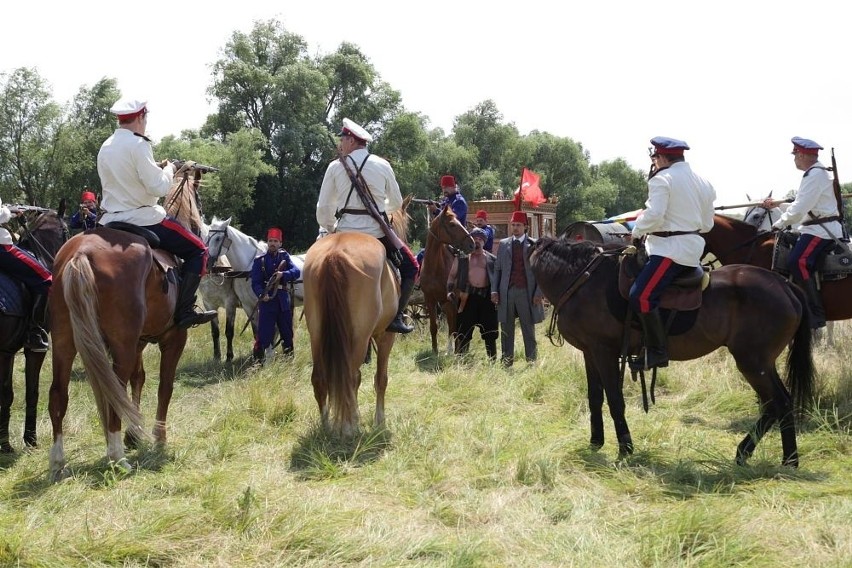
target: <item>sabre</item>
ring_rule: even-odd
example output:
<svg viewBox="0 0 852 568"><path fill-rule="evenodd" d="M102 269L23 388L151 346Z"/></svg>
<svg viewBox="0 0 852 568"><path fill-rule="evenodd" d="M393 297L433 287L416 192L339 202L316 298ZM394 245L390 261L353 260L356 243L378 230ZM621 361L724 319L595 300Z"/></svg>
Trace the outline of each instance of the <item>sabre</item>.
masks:
<svg viewBox="0 0 852 568"><path fill-rule="evenodd" d="M282 260L276 269L275 274L271 277L258 300L249 315L246 323L242 329L240 335L244 333L246 329L251 322L254 315L257 311L261 302L260 298L269 294L269 292L275 289L280 281L286 260ZM270 298L275 296L273 294Z"/></svg>

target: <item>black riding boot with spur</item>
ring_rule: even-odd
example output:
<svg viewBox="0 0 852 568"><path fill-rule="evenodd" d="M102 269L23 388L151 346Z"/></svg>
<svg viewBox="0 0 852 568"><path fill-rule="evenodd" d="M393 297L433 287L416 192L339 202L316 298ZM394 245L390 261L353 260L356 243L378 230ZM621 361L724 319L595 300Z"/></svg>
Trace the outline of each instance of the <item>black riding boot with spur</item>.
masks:
<svg viewBox="0 0 852 568"><path fill-rule="evenodd" d="M34 352L46 352L48 349L48 336L45 328L47 312L47 293L34 293L32 299L32 307L24 348Z"/></svg>
<svg viewBox="0 0 852 568"><path fill-rule="evenodd" d="M666 334L660 316L658 308L646 313L639 313L638 315L642 326L645 342L644 357L640 357L635 359L630 362L630 367L632 371L638 371L649 370L656 367L667 367L669 361L666 344Z"/></svg>
<svg viewBox="0 0 852 568"><path fill-rule="evenodd" d="M193 272L182 272L178 292L178 296L175 308L175 313L174 320L177 326L184 329L201 324L208 323L217 317L217 311L196 311L196 293L200 283L200 275Z"/></svg>
<svg viewBox="0 0 852 568"><path fill-rule="evenodd" d="M397 314L387 328L387 331L403 334L409 333L413 331L414 327L406 325L403 319L403 313L413 292L414 284L414 278L403 279L400 286L400 295Z"/></svg>

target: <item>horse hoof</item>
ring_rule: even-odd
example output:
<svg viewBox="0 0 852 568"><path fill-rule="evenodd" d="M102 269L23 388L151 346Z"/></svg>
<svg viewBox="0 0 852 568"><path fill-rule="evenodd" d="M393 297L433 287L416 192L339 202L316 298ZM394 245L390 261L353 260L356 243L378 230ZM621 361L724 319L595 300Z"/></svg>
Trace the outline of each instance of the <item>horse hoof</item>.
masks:
<svg viewBox="0 0 852 568"><path fill-rule="evenodd" d="M110 462L111 467L116 470L121 471L125 473L129 473L133 471L133 467L130 463L126 458L122 458L117 461Z"/></svg>
<svg viewBox="0 0 852 568"><path fill-rule="evenodd" d="M51 472L51 483L58 483L70 478L71 478L71 471L67 467L63 467L59 469Z"/></svg>
<svg viewBox="0 0 852 568"><path fill-rule="evenodd" d="M602 449L605 442L596 440L592 440L591 442L590 440L589 446L590 450L594 451L598 451Z"/></svg>

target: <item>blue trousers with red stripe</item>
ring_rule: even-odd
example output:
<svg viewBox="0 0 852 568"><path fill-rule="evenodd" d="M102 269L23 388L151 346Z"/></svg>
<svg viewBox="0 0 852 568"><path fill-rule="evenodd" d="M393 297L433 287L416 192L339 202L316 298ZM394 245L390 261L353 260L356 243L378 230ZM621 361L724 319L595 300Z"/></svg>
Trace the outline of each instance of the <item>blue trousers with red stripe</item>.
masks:
<svg viewBox="0 0 852 568"><path fill-rule="evenodd" d="M158 224L144 227L155 233L160 239L160 248L177 256L184 261L183 270L201 275L205 275L208 255L207 247L200 238L171 218L168 217Z"/></svg>
<svg viewBox="0 0 852 568"><path fill-rule="evenodd" d="M18 280L22 281L33 294L47 294L52 283L52 273L38 261L31 253L12 244L2 244L0 248L0 270Z"/></svg>
<svg viewBox="0 0 852 568"><path fill-rule="evenodd" d="M648 313L659 306L661 296L665 288L678 276L685 272L694 270L694 268L678 264L666 257L651 255L630 289L629 300L631 307L636 313Z"/></svg>
<svg viewBox="0 0 852 568"><path fill-rule="evenodd" d="M788 268L793 278L800 282L804 282L810 279L811 275L815 269L816 263L822 252L835 243L830 239L825 239L809 234L801 234L793 248L788 258Z"/></svg>

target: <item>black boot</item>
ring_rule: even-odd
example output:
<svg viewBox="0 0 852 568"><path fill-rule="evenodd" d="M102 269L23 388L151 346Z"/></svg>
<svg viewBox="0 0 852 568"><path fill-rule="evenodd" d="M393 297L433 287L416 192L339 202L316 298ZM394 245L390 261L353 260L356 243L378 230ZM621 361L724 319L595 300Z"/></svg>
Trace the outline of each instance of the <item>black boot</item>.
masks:
<svg viewBox="0 0 852 568"><path fill-rule="evenodd" d="M820 292L817 288L817 283L815 278L810 278L800 284L805 292L807 301L811 314L810 325L811 329L817 329L825 327L826 323L825 311L823 306Z"/></svg>
<svg viewBox="0 0 852 568"><path fill-rule="evenodd" d="M403 334L411 333L414 329L412 326L407 326L402 319L404 310L407 305L413 291L414 283L414 278L402 280L400 288L400 295L397 314L388 327L387 331Z"/></svg>
<svg viewBox="0 0 852 568"><path fill-rule="evenodd" d="M48 349L48 340L47 333L45 329L47 310L47 293L34 293L32 299L32 309L27 332L24 348L34 352L46 352Z"/></svg>
<svg viewBox="0 0 852 568"><path fill-rule="evenodd" d="M217 317L217 311L196 311L196 294L200 281L200 275L192 272L182 272L181 277L175 311L174 321L179 328L187 328L201 324L208 323Z"/></svg>
<svg viewBox="0 0 852 568"><path fill-rule="evenodd" d="M644 356L635 359L630 362L630 367L632 371L636 371L649 370L655 367L667 367L669 360L666 345L666 334L664 330L658 308L646 313L642 313L638 314L642 326L645 341Z"/></svg>

